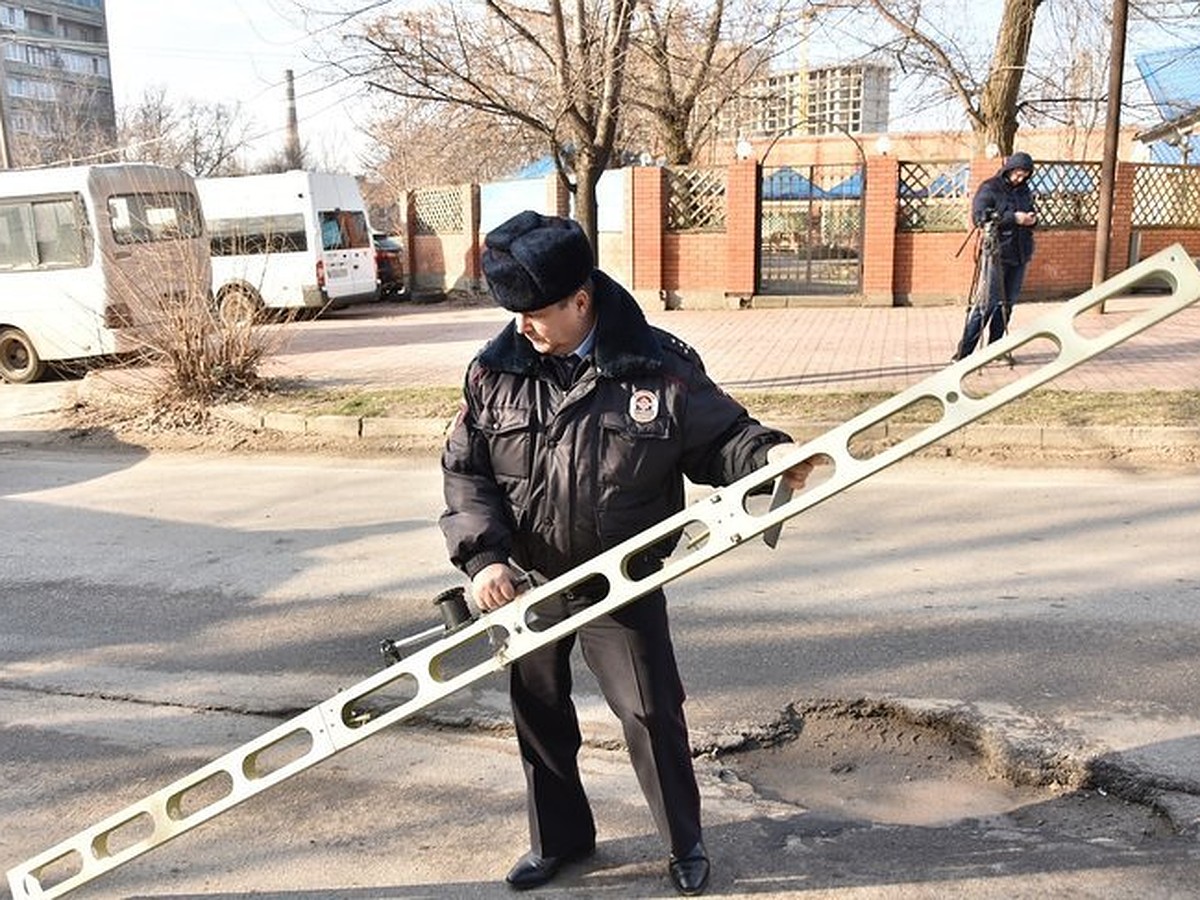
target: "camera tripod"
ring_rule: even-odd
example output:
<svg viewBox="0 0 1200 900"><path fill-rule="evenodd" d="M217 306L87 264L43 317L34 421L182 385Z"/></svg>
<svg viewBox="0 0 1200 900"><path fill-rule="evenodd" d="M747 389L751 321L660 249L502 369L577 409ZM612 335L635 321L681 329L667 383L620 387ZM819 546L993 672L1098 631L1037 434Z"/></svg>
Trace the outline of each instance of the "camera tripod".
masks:
<svg viewBox="0 0 1200 900"><path fill-rule="evenodd" d="M978 232L982 235L976 246L974 271L967 301L967 311L961 338L953 357L955 361L966 357L979 348L992 342L992 318L999 315L1002 326L999 332L1000 337L1007 335L1013 299L1008 296L1000 258L1000 248L996 218L990 214L981 225L977 225L960 248L959 253L974 234ZM1001 358L1011 366L1015 363L1010 353Z"/></svg>

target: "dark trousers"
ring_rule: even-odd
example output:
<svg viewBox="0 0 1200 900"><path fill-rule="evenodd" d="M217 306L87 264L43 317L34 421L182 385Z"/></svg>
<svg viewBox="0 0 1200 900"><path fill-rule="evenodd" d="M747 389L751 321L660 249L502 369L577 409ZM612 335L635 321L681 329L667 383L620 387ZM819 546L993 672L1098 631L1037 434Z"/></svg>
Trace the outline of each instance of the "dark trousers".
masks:
<svg viewBox="0 0 1200 900"><path fill-rule="evenodd" d="M577 635L585 661L596 677L610 708L620 720L635 772L661 837L675 854L688 853L701 838L700 803L682 706L685 698L670 638L665 598L661 591L654 591L634 603L585 625L578 632L517 660L511 667L510 688L516 730L526 777L531 850L545 856L559 856L591 845L595 839L595 825L576 765L581 736L571 694L571 654Z"/></svg>
<svg viewBox="0 0 1200 900"><path fill-rule="evenodd" d="M1010 321L1013 304L1018 296L1024 279L1026 263L993 265L989 267L990 275L986 308L977 304L972 307L965 322L964 331L957 353L957 358L964 358L975 350L985 324L988 329L988 343L994 343L1003 337Z"/></svg>

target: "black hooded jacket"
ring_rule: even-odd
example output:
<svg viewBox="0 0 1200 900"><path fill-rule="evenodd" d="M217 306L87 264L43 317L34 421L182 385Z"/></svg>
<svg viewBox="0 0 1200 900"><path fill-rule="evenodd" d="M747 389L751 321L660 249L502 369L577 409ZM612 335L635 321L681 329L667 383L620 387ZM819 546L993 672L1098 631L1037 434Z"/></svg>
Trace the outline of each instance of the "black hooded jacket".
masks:
<svg viewBox="0 0 1200 900"><path fill-rule="evenodd" d="M999 173L982 183L972 201L972 219L977 226L982 226L990 219L995 221L999 242L1001 261L1003 265L1022 265L1028 263L1034 252L1033 227L1017 225L1014 214L1018 212L1037 212L1028 181L1015 186L1007 177L1009 172L1015 169L1033 170L1032 158L1026 153L1017 152L1008 157Z"/></svg>
<svg viewBox="0 0 1200 900"><path fill-rule="evenodd" d="M572 387L564 393L543 365L540 356L512 322L483 348L466 370L463 408L451 431L442 456L446 508L440 519L452 562L471 578L489 563L511 561L552 578L630 537L684 507L684 475L697 483L723 486L765 465L768 446L790 440L786 434L763 427L706 376L698 354L673 336L649 325L633 297L599 269L594 274L597 320L595 349Z"/></svg>

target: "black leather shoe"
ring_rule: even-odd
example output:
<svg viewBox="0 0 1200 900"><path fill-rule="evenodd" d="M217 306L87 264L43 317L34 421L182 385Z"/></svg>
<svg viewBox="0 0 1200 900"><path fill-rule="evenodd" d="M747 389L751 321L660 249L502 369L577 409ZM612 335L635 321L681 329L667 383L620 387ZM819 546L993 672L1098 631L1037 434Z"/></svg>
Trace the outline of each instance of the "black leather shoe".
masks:
<svg viewBox="0 0 1200 900"><path fill-rule="evenodd" d="M594 844L560 856L543 856L531 851L520 858L506 876L506 882L513 890L527 890L541 886L552 880L564 864L586 858L594 852Z"/></svg>
<svg viewBox="0 0 1200 900"><path fill-rule="evenodd" d="M710 863L705 849L702 843L697 843L689 852L681 856L671 855L668 867L670 877L677 891L681 894L690 896L702 894L707 886L710 872Z"/></svg>

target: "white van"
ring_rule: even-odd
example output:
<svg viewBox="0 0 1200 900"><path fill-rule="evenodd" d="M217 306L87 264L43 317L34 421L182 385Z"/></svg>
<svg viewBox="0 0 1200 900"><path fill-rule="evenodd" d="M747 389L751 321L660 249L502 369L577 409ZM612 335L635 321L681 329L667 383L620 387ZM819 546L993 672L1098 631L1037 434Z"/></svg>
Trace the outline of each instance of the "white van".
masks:
<svg viewBox="0 0 1200 900"><path fill-rule="evenodd" d="M197 185L210 237L214 296L224 316L238 318L259 314L264 309L337 307L378 299L376 262L365 205L355 179L350 175L294 170L285 173L197 179Z"/></svg>
<svg viewBox="0 0 1200 900"><path fill-rule="evenodd" d="M206 296L210 279L207 237L193 178L180 170L145 164L100 165L0 171L0 378L13 384L35 381L42 375L47 361L67 361L138 350L137 327L161 316L166 306L196 290Z"/></svg>

